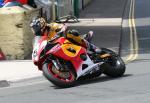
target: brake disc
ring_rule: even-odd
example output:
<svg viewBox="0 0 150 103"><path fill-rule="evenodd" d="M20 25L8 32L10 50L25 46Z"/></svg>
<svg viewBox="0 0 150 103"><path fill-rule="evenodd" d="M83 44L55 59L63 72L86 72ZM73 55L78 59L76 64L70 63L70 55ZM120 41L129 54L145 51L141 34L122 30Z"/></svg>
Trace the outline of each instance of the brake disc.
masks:
<svg viewBox="0 0 150 103"><path fill-rule="evenodd" d="M52 70L54 73L61 77L66 79L69 78L70 74L69 72L65 72L65 71L62 72L57 69L53 67Z"/></svg>

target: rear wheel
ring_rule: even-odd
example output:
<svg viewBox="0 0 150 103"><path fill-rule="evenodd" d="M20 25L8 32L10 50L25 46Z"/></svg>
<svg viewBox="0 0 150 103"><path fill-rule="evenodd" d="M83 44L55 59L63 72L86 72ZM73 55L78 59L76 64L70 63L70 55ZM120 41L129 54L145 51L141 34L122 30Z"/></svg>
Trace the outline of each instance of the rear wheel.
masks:
<svg viewBox="0 0 150 103"><path fill-rule="evenodd" d="M111 55L111 56L107 58L106 62L102 65L100 66L103 68L104 72L102 72L108 76L113 77L120 77L124 74L126 69L125 64L121 57L119 56L114 52L110 50L108 50L110 55Z"/></svg>
<svg viewBox="0 0 150 103"><path fill-rule="evenodd" d="M43 69L42 67L43 71L43 75L50 81L55 85L59 87L63 87L64 88L74 86L76 81L75 73L70 69L65 71L65 67L63 71L58 68L57 68L52 64L54 63L45 62L43 65Z"/></svg>

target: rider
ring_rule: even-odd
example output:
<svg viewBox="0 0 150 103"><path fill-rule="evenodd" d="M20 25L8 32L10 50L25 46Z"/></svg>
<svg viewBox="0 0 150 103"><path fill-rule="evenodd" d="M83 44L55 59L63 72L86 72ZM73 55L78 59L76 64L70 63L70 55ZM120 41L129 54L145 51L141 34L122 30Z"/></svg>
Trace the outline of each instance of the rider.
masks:
<svg viewBox="0 0 150 103"><path fill-rule="evenodd" d="M64 36L62 35L66 34L66 37L71 40L72 40L81 45L85 47L89 50L97 53L100 53L101 51L100 49L90 42L92 35L92 33L88 32L90 33L86 35L86 39L81 37L81 34L76 30L67 30L69 31L65 30L68 28L64 25L66 24L59 24L54 22L50 23L51 24L46 23L45 19L44 19L41 17L36 17L35 19L34 17L30 24L31 27L34 34L34 35L39 36L48 36L48 40L50 40L54 37L59 35L55 35L58 34L60 35L58 36Z"/></svg>
<svg viewBox="0 0 150 103"><path fill-rule="evenodd" d="M39 36L48 36L48 40L51 40L55 35L56 37L55 33L56 35L59 31L61 34L65 33L66 29L66 26L63 24L59 24L54 22L50 23L51 24L46 23L45 19L41 17L37 17L33 18L30 24L31 28L32 32L33 30L34 35Z"/></svg>

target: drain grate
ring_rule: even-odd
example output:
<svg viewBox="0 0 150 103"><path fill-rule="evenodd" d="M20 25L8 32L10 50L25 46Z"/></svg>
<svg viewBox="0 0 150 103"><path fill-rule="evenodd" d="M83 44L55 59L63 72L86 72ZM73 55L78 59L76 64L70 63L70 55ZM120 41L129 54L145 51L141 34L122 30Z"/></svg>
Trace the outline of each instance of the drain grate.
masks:
<svg viewBox="0 0 150 103"><path fill-rule="evenodd" d="M0 80L0 89L2 87L6 87L10 86L9 82L5 80Z"/></svg>

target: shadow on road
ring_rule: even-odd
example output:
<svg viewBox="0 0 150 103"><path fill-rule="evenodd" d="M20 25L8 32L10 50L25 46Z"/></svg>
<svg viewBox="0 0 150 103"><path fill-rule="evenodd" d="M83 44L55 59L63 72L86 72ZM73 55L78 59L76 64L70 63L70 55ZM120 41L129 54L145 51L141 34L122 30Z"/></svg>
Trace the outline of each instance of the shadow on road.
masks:
<svg viewBox="0 0 150 103"><path fill-rule="evenodd" d="M74 86L76 87L83 86L81 85L86 85L90 84L103 82L115 80L122 79L125 77L129 77L133 75L134 74L125 74L124 76L117 78L113 78L106 76L101 76L93 79L79 80L78 81L76 85ZM65 89L67 88L62 88L52 85L54 86L50 86L53 87L55 89ZM72 86L72 88L73 88L73 87Z"/></svg>
<svg viewBox="0 0 150 103"><path fill-rule="evenodd" d="M92 79L82 80L78 81L78 82L77 86L90 84L103 82L115 80L119 79L123 79L124 77L128 77L133 75L131 74L127 74L123 76L118 78L113 78L106 76L102 76Z"/></svg>

